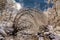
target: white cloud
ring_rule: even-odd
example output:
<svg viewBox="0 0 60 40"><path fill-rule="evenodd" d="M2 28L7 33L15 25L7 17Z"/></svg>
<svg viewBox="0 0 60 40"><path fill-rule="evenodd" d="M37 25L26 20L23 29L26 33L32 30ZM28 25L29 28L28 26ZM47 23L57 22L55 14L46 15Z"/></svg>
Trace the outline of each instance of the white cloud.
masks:
<svg viewBox="0 0 60 40"><path fill-rule="evenodd" d="M14 0L7 0L8 4L11 4L12 6L12 8L19 10L23 7L22 6L21 3L18 3Z"/></svg>
<svg viewBox="0 0 60 40"><path fill-rule="evenodd" d="M15 8L18 10L20 10L22 7L23 6L19 3L18 3L14 0L15 4Z"/></svg>
<svg viewBox="0 0 60 40"><path fill-rule="evenodd" d="M20 3L16 3L15 6L17 10L20 10L22 7Z"/></svg>

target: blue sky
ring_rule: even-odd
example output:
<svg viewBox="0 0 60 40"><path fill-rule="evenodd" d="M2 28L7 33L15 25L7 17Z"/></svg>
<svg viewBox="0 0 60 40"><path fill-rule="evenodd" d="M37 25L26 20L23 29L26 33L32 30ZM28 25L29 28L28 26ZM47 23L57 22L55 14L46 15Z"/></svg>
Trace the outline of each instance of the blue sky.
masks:
<svg viewBox="0 0 60 40"><path fill-rule="evenodd" d="M23 4L23 7L28 8L35 8L39 9L43 11L43 10L48 8L48 5L45 1L47 0L15 0L15 1L20 3ZM54 5L51 3L50 2L49 7L52 7ZM37 4L37 5L36 6L36 4Z"/></svg>

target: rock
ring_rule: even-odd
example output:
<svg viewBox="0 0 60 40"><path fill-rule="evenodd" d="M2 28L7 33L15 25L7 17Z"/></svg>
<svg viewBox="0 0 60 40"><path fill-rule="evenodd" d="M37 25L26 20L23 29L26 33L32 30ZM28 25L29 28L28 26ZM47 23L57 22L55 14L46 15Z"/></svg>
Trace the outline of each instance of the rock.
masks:
<svg viewBox="0 0 60 40"><path fill-rule="evenodd" d="M7 0L0 0L0 11L4 10L5 8L5 6L7 2Z"/></svg>

